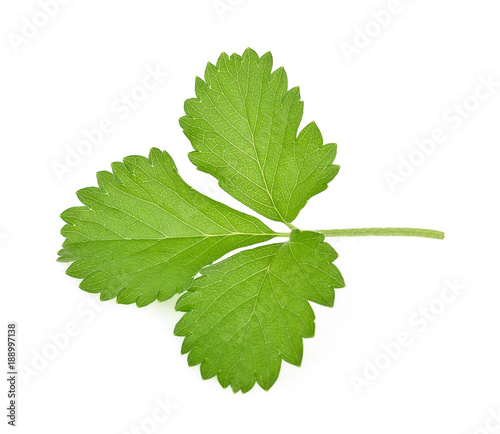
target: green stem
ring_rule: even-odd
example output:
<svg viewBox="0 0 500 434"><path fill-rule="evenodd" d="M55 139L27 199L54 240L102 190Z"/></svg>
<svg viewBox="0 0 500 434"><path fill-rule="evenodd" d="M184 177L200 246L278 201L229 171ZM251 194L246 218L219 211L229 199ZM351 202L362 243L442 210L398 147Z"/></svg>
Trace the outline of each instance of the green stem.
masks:
<svg viewBox="0 0 500 434"><path fill-rule="evenodd" d="M415 237L419 237L437 239L444 239L445 234L440 231L426 229L406 228L357 228L353 229L340 229L318 230L316 231L328 237L347 237L370 236L394 236Z"/></svg>

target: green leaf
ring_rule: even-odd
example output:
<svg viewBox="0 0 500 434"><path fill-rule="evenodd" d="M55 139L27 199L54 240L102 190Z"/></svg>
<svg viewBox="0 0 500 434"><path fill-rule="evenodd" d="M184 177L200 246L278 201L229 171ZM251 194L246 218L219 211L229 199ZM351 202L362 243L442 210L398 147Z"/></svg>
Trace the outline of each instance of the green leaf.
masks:
<svg viewBox="0 0 500 434"><path fill-rule="evenodd" d="M148 159L140 156L128 156L121 162L112 164L113 173L100 171L97 175L99 187L85 188L77 192L78 197L85 206L70 208L60 215L66 223L61 232L66 238L58 261L74 263L66 271L70 276L83 279L79 287L89 292L100 292L102 301L116 297L119 303L135 303L139 306L147 305L157 299L163 301L186 289L200 270L234 249L269 240L277 235L259 220L213 200L192 189L182 180L169 154L153 148Z"/></svg>
<svg viewBox="0 0 500 434"><path fill-rule="evenodd" d="M202 274L177 302L176 309L185 312L175 329L175 335L185 336L182 347L183 354L189 352L188 363L193 366L201 363L201 374L204 379L216 376L223 387L231 386L234 392L238 391L247 392L257 383L267 391L277 379L282 360L297 366L301 364L303 349L303 339L314 336L314 314L308 300L326 306L334 306L334 288L344 287L344 282L338 269L332 264L337 255L321 234L295 230L287 243L266 245L241 252L202 270Z"/></svg>
<svg viewBox="0 0 500 434"><path fill-rule="evenodd" d="M71 263L66 273L82 280L80 287L88 292L99 293L102 300L115 299L120 303L146 305L156 300L163 301L183 292L176 305L177 310L185 312L175 328L175 334L184 337L182 348L190 365L199 365L203 379L217 377L222 386L247 393L257 382L266 391L276 382L283 361L299 366L302 360L303 339L314 336L314 313L309 302L333 307L335 290L344 286L343 278L333 263L338 254L324 240L325 236L410 236L444 239L444 232L414 228L359 228L300 231L291 223L310 198L325 189L340 168L333 164L336 154L336 144L325 144L314 121L298 132L304 111L298 88L288 89L287 77L283 67L274 71L270 52L261 57L248 48L242 56L222 54L216 65L208 64L204 80L196 79L196 98L187 100L180 124L194 147L189 159L201 170L215 176L222 188L241 202L269 219L285 223L292 229L291 234L275 233L259 220L206 197L188 186L179 175L172 159L167 153L153 148L148 158L132 155L112 165L112 172L98 172L98 186L82 189L76 193L84 206L70 208L60 215L66 223L60 232L66 237L58 261ZM287 242L265 245L242 251L221 261L215 262L234 250L267 241L277 236L290 238Z"/></svg>
<svg viewBox="0 0 500 434"><path fill-rule="evenodd" d="M205 81L197 77L196 84L196 98L187 100L185 104L186 116L181 118L180 123L195 150L190 153L190 160L201 170L217 178L221 187L235 198L267 218L288 223L292 222L309 199L325 189L338 172L339 166L332 165L336 154L336 144L324 144L321 134L315 123L308 124L298 135L298 130L303 114L303 107L298 88L288 89L287 75L282 67L272 73L272 57L269 52L260 58L253 50L247 49L242 56L222 54L215 66L209 62L205 74Z"/></svg>

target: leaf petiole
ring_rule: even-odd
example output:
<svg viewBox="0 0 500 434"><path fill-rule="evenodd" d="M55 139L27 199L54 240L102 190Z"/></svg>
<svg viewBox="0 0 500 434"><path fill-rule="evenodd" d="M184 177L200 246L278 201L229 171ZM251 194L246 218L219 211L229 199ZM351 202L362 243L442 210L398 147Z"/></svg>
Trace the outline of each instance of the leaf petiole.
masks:
<svg viewBox="0 0 500 434"><path fill-rule="evenodd" d="M336 229L318 230L316 231L328 237L348 237L371 236L389 236L412 237L419 237L443 240L445 236L444 232L428 229L406 228L354 228L352 229Z"/></svg>

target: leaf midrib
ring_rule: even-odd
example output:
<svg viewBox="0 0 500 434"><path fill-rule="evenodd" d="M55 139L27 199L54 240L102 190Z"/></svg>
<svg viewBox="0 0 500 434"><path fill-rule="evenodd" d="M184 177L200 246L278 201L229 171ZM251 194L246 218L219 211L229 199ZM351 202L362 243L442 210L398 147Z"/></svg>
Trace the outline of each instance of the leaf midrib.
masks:
<svg viewBox="0 0 500 434"><path fill-rule="evenodd" d="M248 111L247 102L243 94L239 80L231 74L228 68L228 72L234 79L237 84L242 102L246 113L246 117L243 117L234 106L226 94L217 76L215 76L221 90L221 93L237 115L238 114L247 124L251 135L251 140L250 140L230 122L228 118L221 113L210 97L208 91L207 94L213 106L217 111L235 131L236 131L246 140L251 144L255 153L255 160L259 169L262 180L264 185L259 187L267 193L267 195L272 205L270 208L274 209L282 222L286 224L287 222L277 207L271 192L267 183L263 168L261 164L255 138L254 132L250 124ZM262 90L259 99L259 106L257 112L256 126L259 122L259 116L262 98ZM266 78L265 75L261 84L263 89ZM273 112L271 123L274 122L275 113ZM265 83L269 86L269 80ZM268 142L268 147L271 145ZM250 80L250 74L249 76L249 82Z"/></svg>
<svg viewBox="0 0 500 434"><path fill-rule="evenodd" d="M159 238L129 238L125 237L113 239L97 239L91 240L72 243L72 245L77 244L81 244L93 242L99 242L124 241L158 241L170 239L188 239L211 238L221 237L242 236L269 237L276 237L280 235L285 235L278 233L247 233L242 232L242 233L213 234L206 234L187 236L166 236Z"/></svg>

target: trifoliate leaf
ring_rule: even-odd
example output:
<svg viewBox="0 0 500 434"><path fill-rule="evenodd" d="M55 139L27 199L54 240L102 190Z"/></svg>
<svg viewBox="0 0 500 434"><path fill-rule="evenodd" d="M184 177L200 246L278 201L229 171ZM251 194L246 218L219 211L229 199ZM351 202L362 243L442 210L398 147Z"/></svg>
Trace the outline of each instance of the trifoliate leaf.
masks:
<svg viewBox="0 0 500 434"><path fill-rule="evenodd" d="M302 362L303 339L314 335L314 314L309 302L333 307L335 288L344 287L343 277L333 263L338 254L324 240L324 236L414 236L443 239L444 233L432 230L408 228L327 229L316 232L302 232L290 224L311 197L325 189L339 169L334 163L336 144L324 144L318 127L312 122L299 133L303 110L298 88L288 89L287 76L282 67L273 72L270 52L261 57L248 48L242 56L221 54L216 66L208 64L204 80L196 80L196 98L185 101L186 115L179 121L195 150L189 157L199 169L215 176L224 190L265 217L285 223L294 230L289 234L275 233L259 220L213 200L192 189L181 179L171 158L167 153L152 148L149 158L132 156L112 165L113 173L99 172L97 176L99 187L86 188L76 193L84 206L67 209L61 216L66 223L61 232L66 238L58 260L73 263L66 273L82 280L80 288L100 294L103 300L116 298L118 302L146 305L155 300L162 301L187 290L178 300L176 309L185 313L175 328L175 335L184 336L182 352L187 353L190 366L199 364L203 379L217 376L222 386L245 392L257 383L267 391L278 378L282 360L298 366ZM277 236L289 237L289 241L248 249L210 265L233 250L269 240Z"/></svg>
<svg viewBox="0 0 500 434"><path fill-rule="evenodd" d="M337 173L340 167L332 165L336 154L336 144L324 144L321 134L315 123L309 124L297 135L303 112L303 107L298 88L288 89L287 75L282 67L272 72L273 61L270 52L260 58L253 50L247 49L242 56L222 54L215 66L209 62L205 75L205 81L196 79L196 98L187 100L185 104L186 116L181 118L180 122L195 151L189 154L191 161L201 170L217 178L221 187L235 198L267 218L288 223L293 221L309 199L324 190Z"/></svg>
<svg viewBox="0 0 500 434"><path fill-rule="evenodd" d="M231 386L234 391L247 392L257 383L267 391L278 377L282 360L297 366L301 364L303 349L303 339L314 336L314 314L309 301L333 307L335 288L344 287L344 282L339 271L332 263L338 256L331 246L323 241L325 237L320 234L295 230L287 243L266 245L241 252L202 270L202 274L177 302L176 309L185 312L175 329L175 335L185 336L182 347L183 354L189 352L188 362L191 366L201 364L201 376L206 379L216 376L223 387Z"/></svg>
<svg viewBox="0 0 500 434"><path fill-rule="evenodd" d="M70 276L83 279L79 287L89 292L101 292L101 299L106 300L116 297L119 303L135 303L142 307L157 299L163 301L186 289L200 270L234 249L265 241L274 237L275 233L257 219L204 196L187 185L179 175L172 159L168 154L152 148L149 159L139 156L128 156L121 162L112 164L113 172L98 172L97 177L99 187L85 188L77 192L78 197L85 206L71 208L62 213L61 217L66 223L61 232L66 238L58 260L73 263L66 271Z"/></svg>

